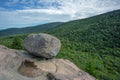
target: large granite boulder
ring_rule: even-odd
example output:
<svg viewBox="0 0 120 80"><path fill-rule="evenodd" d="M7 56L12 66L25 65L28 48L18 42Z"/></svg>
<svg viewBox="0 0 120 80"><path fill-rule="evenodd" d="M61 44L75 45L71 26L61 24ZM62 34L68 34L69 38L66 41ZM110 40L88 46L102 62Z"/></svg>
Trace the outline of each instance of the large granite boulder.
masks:
<svg viewBox="0 0 120 80"><path fill-rule="evenodd" d="M61 45L60 40L53 36L47 34L41 33L37 34L30 34L24 41L24 46L27 51L31 54L36 56L40 56L46 58L51 58L57 55L60 49Z"/></svg>
<svg viewBox="0 0 120 80"><path fill-rule="evenodd" d="M39 61L34 57L33 57L26 52L25 51L21 51L5 48L7 47L1 46L0 47L0 80L95 80L95 78L90 75L77 67L77 66L68 60L64 59L57 59L43 60Z"/></svg>

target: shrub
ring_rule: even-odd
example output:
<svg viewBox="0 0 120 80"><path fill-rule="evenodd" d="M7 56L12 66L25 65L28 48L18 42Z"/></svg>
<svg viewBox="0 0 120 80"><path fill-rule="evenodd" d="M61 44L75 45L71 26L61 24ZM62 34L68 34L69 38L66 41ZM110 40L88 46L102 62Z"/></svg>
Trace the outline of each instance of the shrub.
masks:
<svg viewBox="0 0 120 80"><path fill-rule="evenodd" d="M11 43L11 48L16 49L20 49L18 50L23 49L22 43L22 39L18 37L14 37L13 40L12 45Z"/></svg>

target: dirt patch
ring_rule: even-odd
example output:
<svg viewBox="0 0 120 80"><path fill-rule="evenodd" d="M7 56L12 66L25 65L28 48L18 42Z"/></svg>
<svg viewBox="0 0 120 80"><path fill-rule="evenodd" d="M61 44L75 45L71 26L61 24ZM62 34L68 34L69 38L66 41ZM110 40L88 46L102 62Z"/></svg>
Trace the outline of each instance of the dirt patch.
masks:
<svg viewBox="0 0 120 80"><path fill-rule="evenodd" d="M36 77L41 75L42 73L42 71L38 68L37 67L34 63L34 62L26 60L23 62L22 63L18 70L21 75L29 77Z"/></svg>

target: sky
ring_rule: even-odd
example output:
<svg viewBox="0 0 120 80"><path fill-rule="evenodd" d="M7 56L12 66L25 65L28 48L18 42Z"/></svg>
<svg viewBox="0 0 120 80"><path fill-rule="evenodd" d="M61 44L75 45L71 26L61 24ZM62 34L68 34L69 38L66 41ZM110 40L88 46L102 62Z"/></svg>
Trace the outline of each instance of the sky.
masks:
<svg viewBox="0 0 120 80"><path fill-rule="evenodd" d="M0 31L1 29L14 28L18 28L30 26L36 25L53 22L64 22L72 20L81 19L93 16L104 13L115 10L120 9L120 0L0 0Z"/></svg>

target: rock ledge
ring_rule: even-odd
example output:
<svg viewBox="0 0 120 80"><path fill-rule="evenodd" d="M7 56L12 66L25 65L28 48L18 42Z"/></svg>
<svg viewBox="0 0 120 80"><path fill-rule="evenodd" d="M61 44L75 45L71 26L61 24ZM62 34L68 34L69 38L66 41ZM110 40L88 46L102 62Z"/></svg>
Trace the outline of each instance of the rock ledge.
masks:
<svg viewBox="0 0 120 80"><path fill-rule="evenodd" d="M77 66L68 60L64 59L54 59L38 61L38 60L29 55L28 54L26 51L21 51L10 49L0 45L0 80L95 80L95 78L90 75L77 67Z"/></svg>

